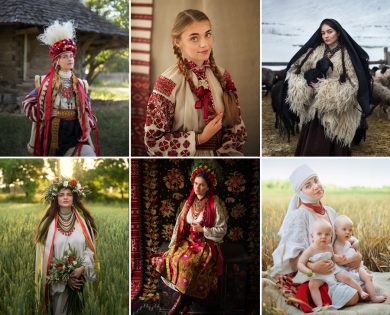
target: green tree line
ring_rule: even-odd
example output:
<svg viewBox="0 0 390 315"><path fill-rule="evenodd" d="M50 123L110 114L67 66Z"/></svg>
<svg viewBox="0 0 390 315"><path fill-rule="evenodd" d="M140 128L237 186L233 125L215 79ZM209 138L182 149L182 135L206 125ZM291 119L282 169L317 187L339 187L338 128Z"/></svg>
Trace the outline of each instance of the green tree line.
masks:
<svg viewBox="0 0 390 315"><path fill-rule="evenodd" d="M3 194L11 196L18 191L23 191L25 200L32 200L37 197L50 182L48 177L58 177L61 173L60 159L0 159L0 179ZM73 177L80 181L83 186L87 186L90 193L88 198L93 200L104 196L108 198L126 200L128 192L129 173L128 160L124 159L94 159L92 166L88 165L88 161L84 159L73 159Z"/></svg>

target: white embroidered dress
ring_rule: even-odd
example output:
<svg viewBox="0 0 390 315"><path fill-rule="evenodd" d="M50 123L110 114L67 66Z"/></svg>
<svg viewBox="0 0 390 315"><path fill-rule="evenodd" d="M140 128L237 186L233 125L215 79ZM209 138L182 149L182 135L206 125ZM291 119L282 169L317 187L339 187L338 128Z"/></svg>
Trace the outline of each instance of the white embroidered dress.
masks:
<svg viewBox="0 0 390 315"><path fill-rule="evenodd" d="M74 230L68 237L55 229L55 219L50 224L45 242L45 244L38 243L36 247L35 275L37 282L37 278L42 278L38 281L39 285L37 294L44 293L47 280L47 266L51 245L51 240L54 238L53 257L58 258L63 258L65 251L69 251L69 245L76 250L78 256L82 258L85 269L83 275L87 281L95 281L96 279L94 256L94 253L89 246L80 224L77 219L75 222ZM64 308L68 296L65 283L55 283L50 286L49 293L51 296L53 315L66 315ZM79 217L83 222L84 226L86 227L85 219ZM91 234L92 242L94 242L94 238Z"/></svg>
<svg viewBox="0 0 390 315"><path fill-rule="evenodd" d="M239 123L230 128L222 127L222 146L215 152L210 149L197 149L196 142L196 134L201 133L206 125L202 108L196 110L195 105L198 98L191 89L190 85L176 64L166 70L157 80L147 106L146 112L145 135L145 144L149 155L156 156L203 156L224 155L242 155L241 151L247 135L244 123L239 115ZM195 87L199 85L199 76L204 77L211 91L211 104L209 108L209 115L207 122L215 115L215 111L224 112L223 97L223 91L220 83L208 65L199 66L187 61ZM228 71L219 68L225 80L235 89L234 84Z"/></svg>

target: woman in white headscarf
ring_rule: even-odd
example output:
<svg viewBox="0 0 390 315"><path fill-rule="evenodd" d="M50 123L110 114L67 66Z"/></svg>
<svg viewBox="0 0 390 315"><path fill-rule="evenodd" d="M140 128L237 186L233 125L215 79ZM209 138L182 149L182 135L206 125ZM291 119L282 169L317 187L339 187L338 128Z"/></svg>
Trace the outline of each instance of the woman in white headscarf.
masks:
<svg viewBox="0 0 390 315"><path fill-rule="evenodd" d="M334 222L337 214L331 207L322 205L321 200L324 194L324 190L319 180L317 175L311 168L306 165L301 165L291 174L290 178L295 194L291 199L288 210L278 234L281 238L279 243L273 254L274 267L273 265L272 275L283 275L291 280L297 271L297 263L299 258L302 253L310 244L310 231L313 224L317 220L322 219L328 222L334 227ZM341 282L336 287L329 290L328 294L332 300L332 304L336 303L341 306L353 305L357 303L359 298L356 290ZM308 267L318 274L328 274L332 272L334 268L334 264L332 260L326 260L313 263L309 262ZM359 264L361 260L361 255L357 255L356 260L350 264L354 266ZM351 242L357 241L354 237ZM333 228L333 241L335 238Z"/></svg>

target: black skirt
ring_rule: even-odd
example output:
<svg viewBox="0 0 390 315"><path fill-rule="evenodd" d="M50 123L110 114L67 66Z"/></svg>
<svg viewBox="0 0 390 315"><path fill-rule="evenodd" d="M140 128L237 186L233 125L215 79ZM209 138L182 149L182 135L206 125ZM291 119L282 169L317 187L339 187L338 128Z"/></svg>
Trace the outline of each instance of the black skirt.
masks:
<svg viewBox="0 0 390 315"><path fill-rule="evenodd" d="M61 119L60 121L58 135L58 146L55 153L55 156L64 156L67 150L73 147L75 147L79 144L79 140L82 136L82 130L78 119L70 120ZM48 144L47 152L50 152L51 136L51 130L52 124L50 124ZM42 131L41 140L41 146L43 149L43 140L44 136Z"/></svg>
<svg viewBox="0 0 390 315"><path fill-rule="evenodd" d="M300 134L296 150L295 152L295 156L351 156L351 150L349 146L344 146L335 140L331 140L326 137L325 133L324 128L321 124L317 117L309 122L303 125Z"/></svg>

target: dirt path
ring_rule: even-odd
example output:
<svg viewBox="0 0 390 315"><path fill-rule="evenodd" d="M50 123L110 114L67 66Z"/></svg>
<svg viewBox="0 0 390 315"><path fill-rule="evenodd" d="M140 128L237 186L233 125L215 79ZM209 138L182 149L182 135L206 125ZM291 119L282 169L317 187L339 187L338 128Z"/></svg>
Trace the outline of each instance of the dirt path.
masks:
<svg viewBox="0 0 390 315"><path fill-rule="evenodd" d="M288 143L286 135L280 135L278 130L274 128L275 116L272 109L270 93L262 99L262 156L293 156L298 138L298 136L291 137L290 143ZM361 143L360 145L352 145L352 156L390 156L390 121L385 118L383 114L377 114L381 111L378 106L373 114L368 119L368 127L366 141Z"/></svg>

